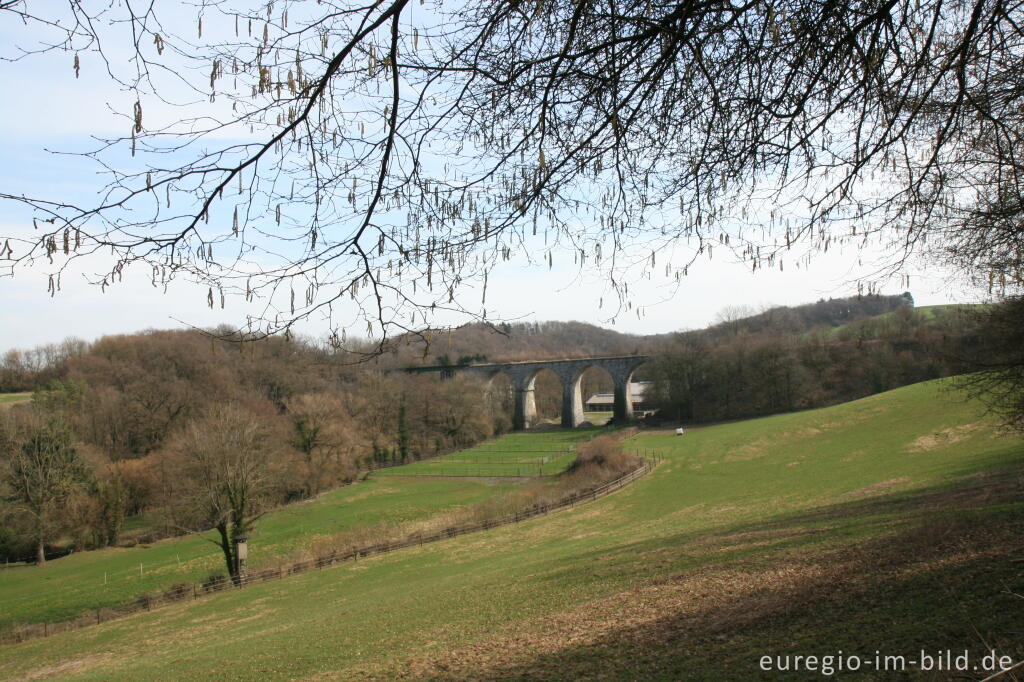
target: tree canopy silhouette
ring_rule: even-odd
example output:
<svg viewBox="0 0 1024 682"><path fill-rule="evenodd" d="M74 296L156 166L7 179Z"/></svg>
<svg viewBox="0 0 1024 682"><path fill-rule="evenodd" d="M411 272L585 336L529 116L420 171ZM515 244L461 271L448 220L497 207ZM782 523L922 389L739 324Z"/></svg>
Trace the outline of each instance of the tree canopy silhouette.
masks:
<svg viewBox="0 0 1024 682"><path fill-rule="evenodd" d="M696 258L730 252L755 269L798 267L831 248L874 244L888 252L883 271L896 274L907 257L927 246L1001 292L1020 290L1020 170L1022 5L1000 0L754 0L737 2L628 0L502 0L487 3L230 1L92 6L72 0L59 12L40 14L29 2L6 0L0 12L23 23L24 37L4 58L30 60L41 52L66 51L68 78L89 78L121 88L124 135L101 140L90 155L107 175L95 198L0 195L31 209L38 231L4 240L0 260L11 272L39 260L52 269L51 289L78 258L104 256L98 284L112 285L128 267L147 268L155 284L182 276L208 285L206 305L225 306L235 295L266 306L240 326L253 333L274 333L307 316L326 315L343 346L347 329L366 329L379 353L397 334L427 332L437 316L487 320L487 274L504 259L524 258L542 268L571 253L576 265L604 275L609 318L638 311L628 286L640 276L656 275L678 284Z"/></svg>

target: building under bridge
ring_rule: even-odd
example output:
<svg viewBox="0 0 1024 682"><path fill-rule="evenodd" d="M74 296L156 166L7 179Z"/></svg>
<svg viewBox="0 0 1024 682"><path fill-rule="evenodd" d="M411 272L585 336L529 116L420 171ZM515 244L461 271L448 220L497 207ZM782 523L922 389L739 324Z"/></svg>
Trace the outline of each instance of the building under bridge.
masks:
<svg viewBox="0 0 1024 682"><path fill-rule="evenodd" d="M640 413L653 409L648 393L652 388L652 382L646 381L639 381L629 383L629 398L634 413ZM597 393L589 397L584 404L584 412L614 412L615 393Z"/></svg>

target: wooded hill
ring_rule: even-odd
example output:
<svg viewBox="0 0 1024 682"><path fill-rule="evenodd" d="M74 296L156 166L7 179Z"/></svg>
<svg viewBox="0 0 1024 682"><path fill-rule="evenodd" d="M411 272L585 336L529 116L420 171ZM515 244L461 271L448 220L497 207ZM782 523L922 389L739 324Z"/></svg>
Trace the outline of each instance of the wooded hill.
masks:
<svg viewBox="0 0 1024 682"><path fill-rule="evenodd" d="M863 319L891 312L901 307L914 305L912 295L907 293L897 296L868 295L824 300L794 307L778 306L758 312L747 308L725 309L717 322L705 329L650 335L629 334L583 322L561 321L488 324L477 323L450 330L435 330L424 336L407 335L399 340L395 352L386 354L376 364L384 366L431 365L554 359L579 357L654 353L677 337L714 339L741 332L749 334L776 333L799 334L818 329L832 329Z"/></svg>
<svg viewBox="0 0 1024 682"><path fill-rule="evenodd" d="M452 365L486 362L559 359L564 358L612 355L644 354L651 351L659 340L669 338L669 334L643 336L624 333L587 323L574 321L550 321L544 322L502 323L494 325L476 323L449 330L434 330L429 335L429 345L423 337L407 335L398 340L395 351L382 357L377 364L381 366Z"/></svg>
<svg viewBox="0 0 1024 682"><path fill-rule="evenodd" d="M64 344L71 352L53 355L53 363L40 368L15 367L17 385L35 389L31 403L0 410L0 487L12 487L19 454L42 436L60 443L69 465L69 496L39 513L25 514L22 505L0 503L0 557L25 558L41 523L46 529L45 545L56 542L79 549L117 543L126 517L146 515L145 525L161 536L196 528L206 524L187 503L190 486L186 459L197 436L222 432L221 416L251 433L270 472L261 483L259 504L267 508L306 497L355 479L360 468L387 463L406 462L466 447L508 429L510 421L503 406L493 405L485 388L478 382L372 371L366 366L345 365L340 357L312 344L276 338L241 345L192 331L152 331L138 334L106 337L92 344ZM232 406L233 415L218 414L223 406ZM14 496L1 489L0 500Z"/></svg>
<svg viewBox="0 0 1024 682"><path fill-rule="evenodd" d="M691 423L735 419L836 404L917 382L969 372L978 366L979 314L973 306L944 306L916 309L896 298L897 308L871 317L860 314L866 309L853 307L847 312L835 302L822 302L815 308L772 310L752 318L727 321L705 330L680 334L660 348L648 371L656 381L661 418ZM818 312L840 311L834 322L848 315L849 322L835 326L814 323ZM869 311L878 301L867 300ZM859 305L861 300L845 299Z"/></svg>

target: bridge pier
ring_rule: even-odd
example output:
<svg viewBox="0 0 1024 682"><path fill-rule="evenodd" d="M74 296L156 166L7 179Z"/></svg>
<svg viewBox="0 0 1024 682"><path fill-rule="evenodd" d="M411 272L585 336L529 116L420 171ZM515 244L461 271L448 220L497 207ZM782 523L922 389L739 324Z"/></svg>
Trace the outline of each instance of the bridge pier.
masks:
<svg viewBox="0 0 1024 682"><path fill-rule="evenodd" d="M565 428L576 428L583 420L583 407L580 392L580 382L582 375L582 370L576 370L571 368L567 371L555 371L562 384L563 391L561 415L561 426Z"/></svg>
<svg viewBox="0 0 1024 682"><path fill-rule="evenodd" d="M514 403L513 430L524 430L530 428L536 419L536 405L534 389L534 376L512 376L515 392Z"/></svg>
<svg viewBox="0 0 1024 682"><path fill-rule="evenodd" d="M632 403L632 397L629 389L633 372L631 368L627 373L613 373L614 388L613 421L617 424L623 424L632 421L634 415Z"/></svg>

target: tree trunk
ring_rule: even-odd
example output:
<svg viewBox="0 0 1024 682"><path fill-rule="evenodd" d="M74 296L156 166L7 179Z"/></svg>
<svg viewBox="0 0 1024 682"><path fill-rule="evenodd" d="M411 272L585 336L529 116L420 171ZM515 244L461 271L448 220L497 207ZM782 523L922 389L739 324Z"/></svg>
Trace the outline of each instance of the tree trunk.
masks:
<svg viewBox="0 0 1024 682"><path fill-rule="evenodd" d="M45 547L44 543L43 538L39 537L37 541L36 554L36 562L38 566L45 565L46 561L45 554Z"/></svg>
<svg viewBox="0 0 1024 682"><path fill-rule="evenodd" d="M227 571L233 582L237 583L237 567L231 542L228 531L228 527L227 523L217 523L216 528L220 536L220 544L226 561Z"/></svg>

